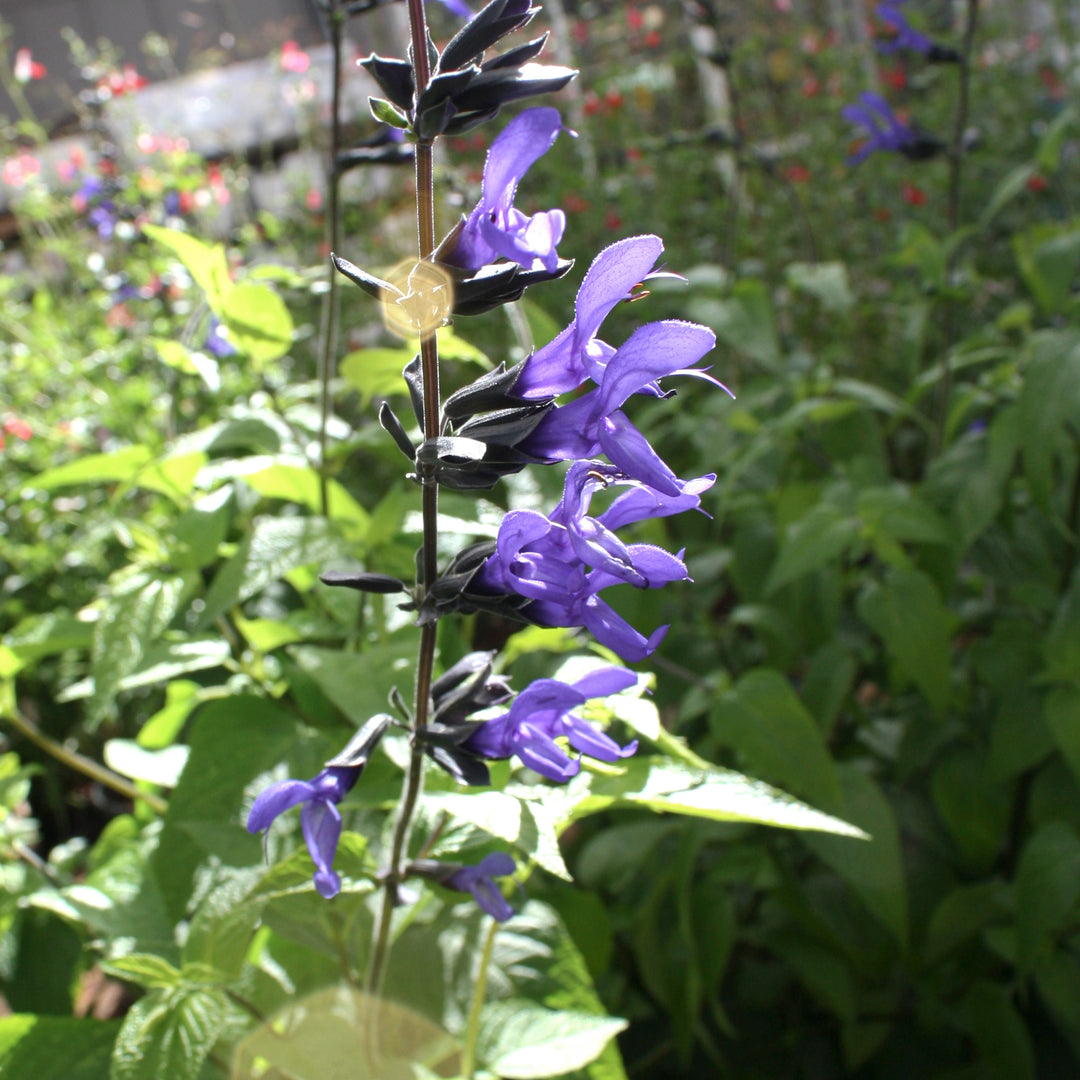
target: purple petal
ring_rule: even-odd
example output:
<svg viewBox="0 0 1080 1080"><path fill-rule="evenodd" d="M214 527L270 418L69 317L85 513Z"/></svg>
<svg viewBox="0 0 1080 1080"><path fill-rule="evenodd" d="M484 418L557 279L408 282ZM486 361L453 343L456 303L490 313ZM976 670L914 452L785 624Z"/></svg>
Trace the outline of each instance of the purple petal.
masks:
<svg viewBox="0 0 1080 1080"><path fill-rule="evenodd" d="M490 760L501 760L512 756L514 752L514 736L516 732L516 725L508 713L503 716L489 720L474 732L463 744L467 750Z"/></svg>
<svg viewBox="0 0 1080 1080"><path fill-rule="evenodd" d="M639 662L652 653L659 644L667 630L667 626L661 627L647 639L622 618L607 603L592 595L582 607L582 619L585 626L600 643L610 648L623 659L629 662Z"/></svg>
<svg viewBox="0 0 1080 1080"><path fill-rule="evenodd" d="M535 107L524 111L512 120L493 142L487 156L484 172L481 203L487 210L508 209L512 203L518 183L532 165L551 148L563 126L558 110L551 107Z"/></svg>
<svg viewBox="0 0 1080 1080"><path fill-rule="evenodd" d="M516 752L519 759L529 768L547 778L560 783L568 781L580 771L580 763L570 759L546 733L531 724L519 724Z"/></svg>
<svg viewBox="0 0 1080 1080"><path fill-rule="evenodd" d="M249 832L256 833L268 828L276 817L295 806L316 797L316 790L310 782L290 779L278 782L270 786L257 797L250 810L246 826Z"/></svg>
<svg viewBox="0 0 1080 1080"><path fill-rule="evenodd" d="M594 519L585 517L568 530L571 544L576 555L589 567L604 570L631 584L644 585L645 581L634 565L628 547L611 532Z"/></svg>
<svg viewBox="0 0 1080 1080"><path fill-rule="evenodd" d="M572 322L550 342L527 358L513 388L514 395L524 400L542 399L575 389L583 383L587 375L582 359L573 351L576 327Z"/></svg>
<svg viewBox="0 0 1080 1080"><path fill-rule="evenodd" d="M554 679L541 678L534 681L520 694L511 707L511 713L516 716L522 713L521 720L528 720L533 713L544 711L552 711L561 713L584 703L587 699L579 689Z"/></svg>
<svg viewBox="0 0 1080 1080"><path fill-rule="evenodd" d="M476 867L477 871L483 876L492 878L512 875L516 870L516 863L513 857L504 852L495 852L484 857Z"/></svg>
<svg viewBox="0 0 1080 1080"><path fill-rule="evenodd" d="M584 343L594 336L607 315L616 304L627 297L635 285L644 280L652 269L663 250L663 244L658 236L649 234L619 240L599 253L588 270L577 295L575 307L575 320L578 341Z"/></svg>
<svg viewBox="0 0 1080 1080"><path fill-rule="evenodd" d="M715 334L705 326L677 320L666 320L647 324L638 328L617 351L606 367L601 390L600 415L608 415L621 406L629 397L657 379L693 365L715 346Z"/></svg>
<svg viewBox="0 0 1080 1080"><path fill-rule="evenodd" d="M650 445L644 435L633 426L621 411L617 411L602 420L598 427L598 441L606 456L627 475L640 480L669 497L681 494L676 476Z"/></svg>
<svg viewBox="0 0 1080 1080"><path fill-rule="evenodd" d="M534 456L551 460L579 460L591 457L598 450L597 437L597 410L600 398L598 390L593 390L563 406L551 410L521 445L521 449Z"/></svg>
<svg viewBox="0 0 1080 1080"><path fill-rule="evenodd" d="M700 507L700 493L708 490L715 482L715 474L708 475L687 481L677 481L682 493L676 496L670 496L645 486L636 487L619 496L598 519L606 527L614 531L638 521L668 516Z"/></svg>
<svg viewBox="0 0 1080 1080"><path fill-rule="evenodd" d="M620 747L611 737L595 728L582 718L570 715L564 719L564 732L572 747L587 756L604 762L613 763L621 758L631 756L637 750L637 740L633 741L625 747Z"/></svg>
<svg viewBox="0 0 1080 1080"><path fill-rule="evenodd" d="M461 0L439 0L452 14L465 19L470 19L473 14L472 10Z"/></svg>
<svg viewBox="0 0 1080 1080"><path fill-rule="evenodd" d="M481 877L475 882L470 890L479 907L499 922L505 922L515 914L514 910L500 890L489 877Z"/></svg>
<svg viewBox="0 0 1080 1080"><path fill-rule="evenodd" d="M336 805L325 800L306 804L301 813L301 822L304 838L313 861L317 868L314 878L316 887L322 896L328 899L340 892L340 879L331 866L342 831L342 817Z"/></svg>
<svg viewBox="0 0 1080 1080"><path fill-rule="evenodd" d="M589 673L573 684L574 688L588 700L597 697L607 697L637 684L637 676L633 671L615 666L607 666Z"/></svg>

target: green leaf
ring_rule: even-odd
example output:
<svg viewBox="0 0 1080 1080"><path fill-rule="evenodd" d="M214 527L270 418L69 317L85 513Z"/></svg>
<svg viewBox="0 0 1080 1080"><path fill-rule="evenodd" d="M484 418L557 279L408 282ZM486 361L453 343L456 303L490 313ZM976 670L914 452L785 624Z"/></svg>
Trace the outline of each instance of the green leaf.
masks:
<svg viewBox="0 0 1080 1080"><path fill-rule="evenodd" d="M814 507L804 516L791 524L788 528L776 560L765 583L765 595L771 595L784 586L838 559L857 542L859 534L859 521L836 506L823 502Z"/></svg>
<svg viewBox="0 0 1080 1080"><path fill-rule="evenodd" d="M182 917L189 901L192 877L197 867L209 856L224 866L241 867L259 864L264 856L261 843L242 826L246 791L256 778L275 769L275 778L313 776L336 749L328 738L299 725L292 716L269 700L241 695L210 702L200 708L189 738L190 756L180 781L170 797L159 850L153 854L153 867L175 919Z"/></svg>
<svg viewBox="0 0 1080 1080"><path fill-rule="evenodd" d="M120 1025L118 1021L106 1021L25 1015L10 1015L0 1018L0 1076L18 1080L107 1080L110 1053Z"/></svg>
<svg viewBox="0 0 1080 1080"><path fill-rule="evenodd" d="M1036 172L1036 167L1028 162L1011 170L997 185L979 218L978 227L980 231L985 230L1001 210L1025 190L1028 181Z"/></svg>
<svg viewBox="0 0 1080 1080"><path fill-rule="evenodd" d="M1068 1042L1076 1059L1080 1061L1080 971L1073 953L1065 949L1059 949L1039 960L1034 973L1035 985L1050 1014L1062 1035Z"/></svg>
<svg viewBox="0 0 1080 1080"><path fill-rule="evenodd" d="M1009 888L1001 881L991 880L957 888L945 896L934 911L927 929L922 951L923 962L929 965L937 963L958 947L980 935L985 928L1008 921L1011 915Z"/></svg>
<svg viewBox="0 0 1080 1080"><path fill-rule="evenodd" d="M1061 151L1071 129L1075 126L1078 114L1074 105L1066 105L1047 126L1042 134L1036 154L1036 162L1040 170L1047 173L1055 172L1059 167Z"/></svg>
<svg viewBox="0 0 1080 1080"><path fill-rule="evenodd" d="M612 1038L627 1026L626 1020L561 1010L550 1010L538 1005L515 1001L503 1002L497 1001L486 1004L481 1015L478 1049L480 1058L494 1073L509 1080L537 1080L548 1077L558 1077L587 1065L598 1057Z"/></svg>
<svg viewBox="0 0 1080 1080"><path fill-rule="evenodd" d="M854 844L838 836L808 835L803 841L852 888L870 912L892 931L904 950L909 942L907 893L898 828L892 807L872 779L854 765L838 766L843 792L846 816L871 837L868 843Z"/></svg>
<svg viewBox="0 0 1080 1080"><path fill-rule="evenodd" d="M950 698L951 638L954 619L945 607L932 580L920 571L891 569L884 584L869 583L858 598L856 607L860 618L881 638L900 671L917 685L938 715L943 714Z"/></svg>
<svg viewBox="0 0 1080 1080"><path fill-rule="evenodd" d="M988 873L999 855L1009 821L1012 798L1012 787L1006 783L994 783L987 762L987 755L980 746L961 746L947 750L935 764L930 785L934 806L968 865L983 873Z"/></svg>
<svg viewBox="0 0 1080 1080"><path fill-rule="evenodd" d="M197 1080L203 1065L226 1024L229 1005L223 991L207 988L177 988L169 990L155 990L132 1006L124 1020L114 1048L109 1080Z"/></svg>
<svg viewBox="0 0 1080 1080"><path fill-rule="evenodd" d="M303 671L309 675L328 698L359 727L373 715L386 710L389 692L395 686L410 687L412 678L412 665L415 659L415 638L411 635L404 635L389 643L372 647L361 653L344 652L337 649L325 649L312 646L300 646L290 649L289 653Z"/></svg>
<svg viewBox="0 0 1080 1080"><path fill-rule="evenodd" d="M349 557L351 550L331 523L319 518L264 517L255 518L252 529L235 553L219 571L207 592L199 626L205 627L230 608L263 590L268 585L301 566L324 563L332 559Z"/></svg>
<svg viewBox="0 0 1080 1080"><path fill-rule="evenodd" d="M181 261L195 282L203 291L210 307L220 316L227 298L233 287L229 274L224 245L207 243L183 232L145 223L141 228L143 234L170 251Z"/></svg>
<svg viewBox="0 0 1080 1080"><path fill-rule="evenodd" d="M132 445L112 452L89 455L38 474L24 486L24 490L34 489L48 491L75 484L129 481L152 459L152 451L144 445Z"/></svg>
<svg viewBox="0 0 1080 1080"><path fill-rule="evenodd" d="M1067 590L1059 601L1051 624L1043 641L1043 655L1046 666L1043 674L1045 679L1080 689L1080 572L1074 574Z"/></svg>
<svg viewBox="0 0 1080 1080"><path fill-rule="evenodd" d="M182 342L171 339L149 337L145 339L155 350L166 365L187 374L192 374L200 376L210 392L215 394L220 388L219 366L216 360L212 357L200 352L191 352Z"/></svg>
<svg viewBox="0 0 1080 1080"><path fill-rule="evenodd" d="M243 482L266 498L287 500L303 505L316 514L321 512L320 478L316 470L307 464L300 465L278 462L258 470L242 473ZM360 542L364 539L370 524L370 517L367 512L337 480L329 479L327 485L328 518L345 524L350 539Z"/></svg>
<svg viewBox="0 0 1080 1080"><path fill-rule="evenodd" d="M1071 222L1060 224L1049 222L1038 222L1013 235L1013 248L1021 275L1045 314L1063 313L1080 265L1080 230Z"/></svg>
<svg viewBox="0 0 1080 1080"><path fill-rule="evenodd" d="M1075 777L1080 781L1080 706L1080 689L1070 688L1055 688L1046 695L1043 707L1043 716L1045 723L1064 759Z"/></svg>
<svg viewBox="0 0 1080 1080"><path fill-rule="evenodd" d="M846 265L841 261L816 263L791 263L785 269L785 277L788 285L797 292L803 292L816 298L826 312L844 315L854 306L855 298L851 290Z"/></svg>
<svg viewBox="0 0 1080 1080"><path fill-rule="evenodd" d="M340 375L360 393L360 408L365 409L372 399L405 395L408 391L401 372L412 358L412 350L384 348L365 348L348 353L340 362Z"/></svg>
<svg viewBox="0 0 1080 1080"><path fill-rule="evenodd" d="M742 352L769 370L779 365L780 345L775 323L775 317L767 288L763 282L752 279L745 279L735 284L731 298L724 300L701 298L691 300L687 307L690 317L711 327L723 343Z"/></svg>
<svg viewBox="0 0 1080 1080"><path fill-rule="evenodd" d="M1035 1056L1026 1024L1013 1004L1008 987L980 979L972 985L959 1007L961 1023L974 1042L980 1059L979 1075L987 1080L1036 1080Z"/></svg>
<svg viewBox="0 0 1080 1080"><path fill-rule="evenodd" d="M138 669L148 645L158 640L177 614L186 586L185 580L182 576L158 577L142 572L117 583L107 605L95 625L92 657L93 691L89 706L92 717L100 718L115 711L115 695L123 678Z"/></svg>
<svg viewBox="0 0 1080 1080"><path fill-rule="evenodd" d="M1063 822L1051 821L1042 825L1026 844L1019 860L1016 882L1016 911L1018 972L1022 977L1030 974L1042 953L1052 947L1054 936L1068 925L1075 925L1075 920L1070 918L1080 896L1080 838L1072 828Z"/></svg>
<svg viewBox="0 0 1080 1080"><path fill-rule="evenodd" d="M714 705L709 717L710 729L722 744L733 748L744 757L752 770L774 783L833 811L840 812L843 807L838 779L819 727L795 694L786 678L774 669L758 668L745 675Z"/></svg>
<svg viewBox="0 0 1080 1080"><path fill-rule="evenodd" d="M106 973L146 988L169 988L177 985L181 977L180 971L162 958L151 954L132 953L112 960L103 962L102 966Z"/></svg>
<svg viewBox="0 0 1080 1080"><path fill-rule="evenodd" d="M865 839L866 835L860 828L811 808L778 790L733 771L704 765L700 768L658 758L635 757L624 764L619 775L597 775L587 778L587 785L573 780L566 792L565 819L571 820L619 806L651 809L656 812L680 814L720 821L743 821L801 830L818 830Z"/></svg>
<svg viewBox="0 0 1080 1080"><path fill-rule="evenodd" d="M939 292L945 286L946 262L946 254L941 242L924 226L912 221L906 221L903 227L901 242L903 246L894 258L897 265L905 267L913 267L919 270L923 287Z"/></svg>
<svg viewBox="0 0 1080 1080"><path fill-rule="evenodd" d="M1071 437L1066 444L1066 424L1076 424L1080 412L1080 335L1071 330L1062 332L1050 331L1035 335L1029 342L1027 363L1016 411L1017 437L1022 450L1024 469L1036 501L1045 512L1054 512L1052 503L1055 485L1055 460L1061 453L1063 445L1071 445Z"/></svg>
<svg viewBox="0 0 1080 1080"><path fill-rule="evenodd" d="M294 332L293 320L282 298L270 286L247 282L232 287L225 298L220 314L238 350L248 357L256 367L279 358L286 354L291 346Z"/></svg>
<svg viewBox="0 0 1080 1080"><path fill-rule="evenodd" d="M188 759L189 747L181 745L175 745L155 750L146 749L134 740L122 739L110 739L105 742L103 754L105 763L120 775L136 780L164 787L175 787Z"/></svg>
<svg viewBox="0 0 1080 1080"><path fill-rule="evenodd" d="M895 541L940 544L948 544L951 539L947 523L905 485L895 484L891 486L865 489L858 495L858 513L866 533L871 537L883 536Z"/></svg>
<svg viewBox="0 0 1080 1080"><path fill-rule="evenodd" d="M567 881L572 880L559 850L554 814L539 801L533 802L509 793L493 791L484 791L468 794L449 793L431 794L426 797L427 806L445 811L458 820L467 822L495 837L514 845L527 857L535 858L538 864L557 877Z"/></svg>
<svg viewBox="0 0 1080 1080"><path fill-rule="evenodd" d="M232 487L227 485L195 501L174 523L172 529L173 544L170 553L171 560L176 567L184 569L200 569L217 561L219 546L226 540L235 511L235 499Z"/></svg>

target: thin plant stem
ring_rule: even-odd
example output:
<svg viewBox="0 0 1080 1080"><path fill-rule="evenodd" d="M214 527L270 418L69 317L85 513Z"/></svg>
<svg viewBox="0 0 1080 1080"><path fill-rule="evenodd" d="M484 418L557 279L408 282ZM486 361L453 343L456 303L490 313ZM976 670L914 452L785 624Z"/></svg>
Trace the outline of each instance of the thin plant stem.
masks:
<svg viewBox="0 0 1080 1080"><path fill-rule="evenodd" d="M332 87L331 118L325 193L327 247L332 254L339 246L340 173L337 165L341 144L342 41L345 12L338 6L338 0L331 0L329 14L332 59L331 68ZM317 368L320 409L319 434L319 485L321 514L328 516L327 445L331 395L330 389L332 369L337 347L338 317L338 275L332 261L328 259L328 286L321 313L321 332Z"/></svg>
<svg viewBox="0 0 1080 1080"><path fill-rule="evenodd" d="M17 709L11 709L4 717L26 739L58 761L123 796L134 801L140 800L144 802L159 815L165 815L168 803L158 796L140 789L125 778L76 751L70 750L42 732L35 724L21 715Z"/></svg>
<svg viewBox="0 0 1080 1080"><path fill-rule="evenodd" d="M480 1016L486 993L486 985L495 936L499 925L496 920L492 919L485 941L482 953L467 1024L461 1071L464 1080L474 1080Z"/></svg>
<svg viewBox="0 0 1080 1080"><path fill-rule="evenodd" d="M946 212L948 229L952 235L945 270L946 287L950 284L955 263L960 247L955 234L960 225L962 172L965 154L964 135L967 126L970 102L971 63L978 18L979 0L967 0L964 30L960 52L958 98L949 153L950 159L949 183ZM944 438L953 378L951 355L955 336L955 303L946 296L942 358L943 372L937 421L934 437L934 452L941 448Z"/></svg>
<svg viewBox="0 0 1080 1080"><path fill-rule="evenodd" d="M947 210L948 228L954 233L960 224L960 198L963 161L965 156L963 142L969 114L971 59L978 18L979 0L967 0L965 23L960 56L958 98L950 150L950 166Z"/></svg>
<svg viewBox="0 0 1080 1080"><path fill-rule="evenodd" d="M375 926L374 942L364 987L369 995L379 996L387 964L392 914L399 886L412 820L423 782L423 752L414 735L426 726L436 647L437 625L432 621L421 628L416 670L413 745L392 841L390 862L385 874L383 899ZM419 259L428 259L434 251L434 204L432 143L419 141L415 149L416 203ZM438 551L438 486L434 476L423 476L422 481L422 512L423 534L419 589L423 596L436 580ZM428 440L439 434L440 397L437 340L433 330L421 337L420 348L424 398L424 434ZM428 37L423 0L408 0L415 84L418 94L429 80Z"/></svg>

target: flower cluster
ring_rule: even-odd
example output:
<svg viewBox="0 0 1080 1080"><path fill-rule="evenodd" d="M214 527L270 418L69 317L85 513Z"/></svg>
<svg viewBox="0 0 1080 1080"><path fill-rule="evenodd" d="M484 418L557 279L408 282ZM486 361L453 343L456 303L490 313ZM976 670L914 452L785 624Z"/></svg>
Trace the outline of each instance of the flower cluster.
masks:
<svg viewBox="0 0 1080 1080"><path fill-rule="evenodd" d="M413 479L465 491L490 486L528 465L567 464L561 501L549 514L516 509L505 514L494 541L481 541L460 551L434 580L423 576L416 588L368 569L323 573L322 582L382 594L409 593L402 605L424 626L451 612L486 610L549 627L582 627L625 661L638 662L656 650L668 627L642 634L600 596L618 584L649 590L689 578L682 553L619 537L619 531L640 522L697 509L716 476L680 479L631 420L634 399L666 400L675 392L660 384L672 376L694 377L729 392L699 364L715 345L715 334L705 326L670 318L640 325L618 346L598 336L615 306L647 296L646 283L659 276L663 242L654 234L622 239L601 251L583 277L569 326L513 368L501 364L443 401L436 431L425 406L425 367L418 356L402 372L424 440L418 445L387 402L380 408L379 421L414 467ZM493 671L493 653L469 653L431 683L420 719L410 729L414 753L422 751L462 785L489 785L488 761L514 759L548 781L564 784L580 772L582 756L613 765L637 751L637 741L622 745L582 714L589 701L623 692L638 682L636 674L620 666L604 666L571 683L541 677L514 697L507 680ZM520 181L565 129L556 108L528 108L508 123L487 152L479 201L430 255L453 281L452 317L481 313L519 297L527 287L565 274L573 264L559 256L567 218L559 207L528 215L514 205ZM527 24L536 11L527 0L492 0L441 51L430 52L430 77L420 87L412 62L373 56L362 62L387 96L371 101L375 119L407 133L420 149L440 135L457 136L495 114L504 103L561 87L576 73L533 63L545 44L542 37L496 56L488 51L502 36ZM311 781L282 781L261 794L251 809L247 828L259 832L287 808L302 804L301 823L315 866L315 886L326 897L341 886L330 865L341 829L340 804L386 724L367 737L363 731ZM474 866L420 859L388 871L392 889L409 873L472 895L483 910L502 922L513 910L493 879L514 873L512 857L493 853ZM337 270L384 303L399 302L403 290L334 255Z"/></svg>
<svg viewBox="0 0 1080 1080"><path fill-rule="evenodd" d="M848 159L848 165L857 165L876 151L896 152L913 161L925 160L934 157L944 149L944 144L934 136L913 125L904 123L881 96L871 92L865 92L860 95L859 103L846 105L841 111L843 118L866 129L868 136Z"/></svg>

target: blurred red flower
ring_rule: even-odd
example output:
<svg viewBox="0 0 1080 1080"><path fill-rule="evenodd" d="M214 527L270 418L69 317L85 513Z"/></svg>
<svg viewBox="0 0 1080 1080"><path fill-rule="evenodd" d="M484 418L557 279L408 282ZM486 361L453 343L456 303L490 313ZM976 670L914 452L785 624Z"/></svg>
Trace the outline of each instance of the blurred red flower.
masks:
<svg viewBox="0 0 1080 1080"><path fill-rule="evenodd" d="M24 83L45 77L47 73L46 67L42 64L33 60L31 50L27 48L21 48L15 53L14 76L17 82Z"/></svg>
<svg viewBox="0 0 1080 1080"><path fill-rule="evenodd" d="M297 42L290 40L283 43L280 60L281 65L284 70L296 73L303 73L307 71L310 65L310 56L300 48Z"/></svg>

